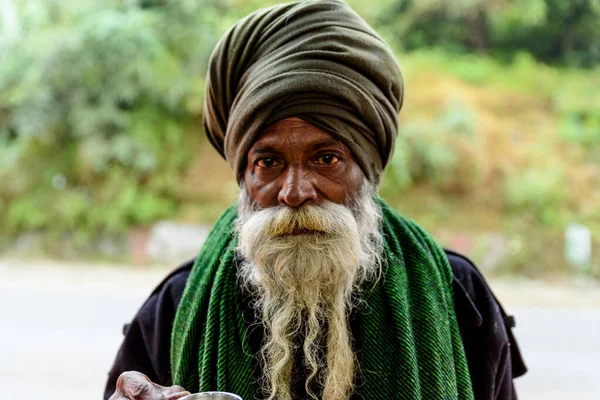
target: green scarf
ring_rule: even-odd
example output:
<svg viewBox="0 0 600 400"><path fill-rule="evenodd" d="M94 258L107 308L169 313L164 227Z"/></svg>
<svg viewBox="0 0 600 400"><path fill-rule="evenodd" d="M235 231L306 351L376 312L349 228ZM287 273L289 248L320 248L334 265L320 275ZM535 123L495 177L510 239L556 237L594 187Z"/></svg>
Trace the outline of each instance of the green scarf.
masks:
<svg viewBox="0 0 600 400"><path fill-rule="evenodd" d="M383 214L383 232L386 242L384 247L387 263L383 277L376 284L364 291L364 303L358 311L359 331L353 332L360 372L365 382L355 389L361 397L367 399L404 399L409 400L473 399L466 359L454 311L452 288L452 272L444 252L429 234L414 223L403 218L379 199ZM176 315L172 333L171 360L173 382L193 392L216 390L234 392L246 400L256 399L260 392L252 377L258 362L253 353L247 337L248 326L242 317L242 306L239 301L234 251L236 240L231 230L237 214L235 208L231 206L218 221L206 241L192 269Z"/></svg>

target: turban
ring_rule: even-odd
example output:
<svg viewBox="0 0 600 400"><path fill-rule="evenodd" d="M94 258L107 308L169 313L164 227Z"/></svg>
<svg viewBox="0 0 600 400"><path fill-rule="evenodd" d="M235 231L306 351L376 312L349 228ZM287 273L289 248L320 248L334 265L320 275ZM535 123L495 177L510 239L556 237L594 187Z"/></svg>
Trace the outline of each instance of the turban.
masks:
<svg viewBox="0 0 600 400"><path fill-rule="evenodd" d="M380 174L391 156L397 132L398 114L402 103L403 87L400 71L392 50L374 30L346 4L339 0L295 2L258 10L239 21L223 35L211 55L207 74L204 109L204 127L211 142L232 168L241 182L249 149L267 127L284 118L298 117L339 139L348 147L369 180L378 184Z"/></svg>

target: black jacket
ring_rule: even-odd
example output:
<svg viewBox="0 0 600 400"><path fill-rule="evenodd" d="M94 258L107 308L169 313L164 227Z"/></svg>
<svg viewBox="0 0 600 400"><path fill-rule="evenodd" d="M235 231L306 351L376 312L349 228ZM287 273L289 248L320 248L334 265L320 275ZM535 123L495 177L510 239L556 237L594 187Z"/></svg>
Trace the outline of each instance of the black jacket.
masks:
<svg viewBox="0 0 600 400"><path fill-rule="evenodd" d="M453 287L456 313L460 331L463 341L476 400L517 400L512 379L522 375L527 371L512 332L515 318L507 316L482 276L472 262L457 253L446 250L454 275ZM125 337L109 375L104 396L105 400L114 392L117 378L122 372L132 370L144 373L154 382L166 386L171 385L170 362L170 348L171 332L176 311L194 260L190 260L173 271L154 291L139 311L130 324L125 325L124 331Z"/></svg>

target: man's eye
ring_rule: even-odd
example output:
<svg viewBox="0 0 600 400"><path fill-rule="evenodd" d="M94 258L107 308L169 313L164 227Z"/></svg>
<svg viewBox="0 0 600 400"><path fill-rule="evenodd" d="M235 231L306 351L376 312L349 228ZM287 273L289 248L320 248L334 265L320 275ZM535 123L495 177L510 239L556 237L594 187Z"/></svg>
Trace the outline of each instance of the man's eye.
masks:
<svg viewBox="0 0 600 400"><path fill-rule="evenodd" d="M317 158L316 162L317 164L326 165L332 165L336 164L339 160L339 159L336 155L332 154L327 154L321 156Z"/></svg>
<svg viewBox="0 0 600 400"><path fill-rule="evenodd" d="M257 159L256 165L262 168L271 168L279 165L279 161L274 158L270 157L266 157L258 160Z"/></svg>

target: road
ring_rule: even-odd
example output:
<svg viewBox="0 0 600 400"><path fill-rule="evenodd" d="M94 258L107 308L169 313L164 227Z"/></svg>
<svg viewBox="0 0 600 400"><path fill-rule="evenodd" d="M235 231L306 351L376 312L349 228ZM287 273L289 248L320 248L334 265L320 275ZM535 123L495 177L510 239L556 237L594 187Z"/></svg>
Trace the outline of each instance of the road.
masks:
<svg viewBox="0 0 600 400"><path fill-rule="evenodd" d="M547 309L531 308L518 308L513 311L518 319L518 327L515 332L530 372L516 381L520 399L531 400L585 400L600 399L600 373L597 365L600 360L600 310Z"/></svg>
<svg viewBox="0 0 600 400"><path fill-rule="evenodd" d="M33 267L0 261L0 398L7 400L36 399L43 393L44 400L101 399L106 374L113 360L121 339L121 325L131 318L147 294L166 271L129 268L123 270L107 267L84 268L47 265ZM597 365L600 360L600 307L568 304L559 308L554 304L543 306L506 293L515 285L499 282L500 292L507 297L510 311L516 315L518 324L516 333L530 371L525 377L516 381L521 400L600 399L600 376ZM521 294L526 289L540 297L545 291L527 284L516 287ZM579 290L580 296L598 296L597 288Z"/></svg>

